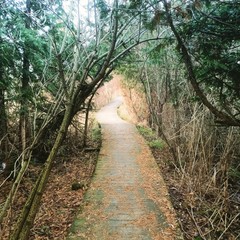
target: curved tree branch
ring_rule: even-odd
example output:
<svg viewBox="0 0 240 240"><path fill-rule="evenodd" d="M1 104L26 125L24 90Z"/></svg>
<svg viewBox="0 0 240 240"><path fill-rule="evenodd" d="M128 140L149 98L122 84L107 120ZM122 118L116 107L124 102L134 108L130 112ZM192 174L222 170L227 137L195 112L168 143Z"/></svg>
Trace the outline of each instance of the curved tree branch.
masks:
<svg viewBox="0 0 240 240"><path fill-rule="evenodd" d="M169 6L166 0L164 0L164 6L166 13L167 21L176 39L179 46L179 52L181 55L184 61L187 71L188 79L190 82L196 94L201 100L204 105L214 114L216 118L216 122L224 125L235 126L240 126L240 121L232 116L229 115L217 109L217 107L210 103L206 96L203 92L198 83L193 69L193 65L191 57L189 54L186 46L180 35L176 29L173 23L172 17L170 11Z"/></svg>

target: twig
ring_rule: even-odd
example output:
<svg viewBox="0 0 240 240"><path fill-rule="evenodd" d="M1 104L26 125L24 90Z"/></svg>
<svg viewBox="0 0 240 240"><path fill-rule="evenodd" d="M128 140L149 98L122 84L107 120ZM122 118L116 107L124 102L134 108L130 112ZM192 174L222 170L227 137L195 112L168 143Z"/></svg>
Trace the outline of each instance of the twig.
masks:
<svg viewBox="0 0 240 240"><path fill-rule="evenodd" d="M193 222L195 225L199 234L203 240L206 240L206 238L204 237L202 232L196 221L194 216L192 206L191 209L191 213L187 207L187 211L189 215L193 221Z"/></svg>
<svg viewBox="0 0 240 240"><path fill-rule="evenodd" d="M179 226L181 230L184 234L186 236L190 238L191 236L185 231L182 223L180 219L178 219Z"/></svg>
<svg viewBox="0 0 240 240"><path fill-rule="evenodd" d="M218 240L222 239L221 238L224 234L229 228L233 223L235 220L240 214L240 213L236 214L235 216L231 221L228 226L227 226L219 237Z"/></svg>

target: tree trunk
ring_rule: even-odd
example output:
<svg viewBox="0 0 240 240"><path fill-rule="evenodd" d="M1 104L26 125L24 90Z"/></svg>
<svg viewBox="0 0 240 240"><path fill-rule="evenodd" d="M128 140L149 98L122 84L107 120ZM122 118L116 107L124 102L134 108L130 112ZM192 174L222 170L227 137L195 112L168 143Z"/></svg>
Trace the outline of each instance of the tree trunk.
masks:
<svg viewBox="0 0 240 240"><path fill-rule="evenodd" d="M87 145L87 136L88 130L89 114L91 106L91 103L94 96L94 94L93 94L88 102L86 110L85 118L84 127L83 140L83 144L82 145L84 149Z"/></svg>
<svg viewBox="0 0 240 240"><path fill-rule="evenodd" d="M83 141L83 147L86 147L87 138L88 128L89 113L90 111L91 105L93 98L95 95L97 91L101 85L105 78L103 78L93 92L88 102L86 111L85 120L84 126Z"/></svg>
<svg viewBox="0 0 240 240"><path fill-rule="evenodd" d="M198 83L194 72L193 63L190 55L189 54L187 47L186 47L184 42L174 25L171 14L169 8L169 3L165 0L164 1L164 5L166 12L167 16L167 20L172 31L176 38L179 48L179 53L180 53L182 57L187 70L188 79L192 86L193 90L194 90L196 95L200 98L203 104L214 114L216 118L218 123L227 125L232 126L240 126L240 121L220 110L210 102L209 101L206 96L203 92Z"/></svg>
<svg viewBox="0 0 240 240"><path fill-rule="evenodd" d="M0 163L3 161L5 161L8 151L7 132L8 134L7 125L7 116L5 106L5 95L4 97L5 87L4 74L2 62L0 60L0 130L1 128L0 135ZM1 38L0 41L1 43Z"/></svg>
<svg viewBox="0 0 240 240"><path fill-rule="evenodd" d="M20 137L21 149L23 153L22 158L24 161L25 157L25 150L28 144L30 136L29 123L29 111L28 107L29 89L29 69L30 65L29 58L29 51L27 48L26 43L24 43L23 52L23 65L22 69L21 88L20 111L20 121L19 125L20 131ZM30 0L26 0L26 6L25 15L26 13L25 22L25 28L28 29L30 28L30 18L27 16L31 14Z"/></svg>
<svg viewBox="0 0 240 240"><path fill-rule="evenodd" d="M62 123L53 147L50 153L43 169L24 207L17 223L13 234L10 239L13 240L26 240L29 238L30 230L32 226L37 212L39 207L40 201L46 185L52 166L54 160L58 151L58 150L62 143L66 135L68 128L73 117L72 111L73 109L73 105L69 104L66 109Z"/></svg>

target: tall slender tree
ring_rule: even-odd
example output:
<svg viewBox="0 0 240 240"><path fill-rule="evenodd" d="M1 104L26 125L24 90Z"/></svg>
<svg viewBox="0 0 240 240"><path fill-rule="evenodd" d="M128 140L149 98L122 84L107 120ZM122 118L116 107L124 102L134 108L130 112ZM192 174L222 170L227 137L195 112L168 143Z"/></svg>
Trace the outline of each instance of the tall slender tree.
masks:
<svg viewBox="0 0 240 240"><path fill-rule="evenodd" d="M6 109L5 100L6 83L4 79L4 66L2 61L0 61L0 130L1 128L0 135L0 163L1 165L4 161L5 162L8 152L8 145L7 136L8 130ZM3 45L2 47L3 41L0 35L0 57L1 59L3 55L2 51Z"/></svg>
<svg viewBox="0 0 240 240"><path fill-rule="evenodd" d="M20 141L23 154L22 157L24 162L25 160L25 150L29 143L31 135L30 136L29 108L29 103L28 105L29 100L30 86L29 88L30 74L30 67L29 54L30 50L28 47L28 43L26 39L23 43L22 66L21 86L20 107L20 125L19 123L20 131ZM31 21L30 17L31 13L31 0L26 0L26 5L24 13L25 32L29 30L31 26Z"/></svg>

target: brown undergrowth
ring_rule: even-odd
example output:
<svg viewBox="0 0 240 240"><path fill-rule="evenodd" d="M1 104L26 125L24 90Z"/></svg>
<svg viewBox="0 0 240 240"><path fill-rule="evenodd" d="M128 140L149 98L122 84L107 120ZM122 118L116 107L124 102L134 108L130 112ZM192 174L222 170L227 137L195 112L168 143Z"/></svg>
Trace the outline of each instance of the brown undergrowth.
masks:
<svg viewBox="0 0 240 240"><path fill-rule="evenodd" d="M239 201L236 197L238 193L236 187L236 182L234 185L231 176L228 176L223 185L213 182L213 178L210 172L205 173L200 165L194 164L192 172L185 166L177 166L169 149L166 144L152 146L149 143L153 154L156 160L165 180L173 206L177 214L179 224L184 234L184 239L189 240L216 240L236 240L239 236ZM151 129L141 127L137 127L148 143L153 142L158 137L153 133ZM227 180L229 184L227 189L224 188Z"/></svg>
<svg viewBox="0 0 240 240"><path fill-rule="evenodd" d="M86 149L82 149L81 132L82 130L75 125L70 127L68 135L63 145L60 150L57 158L54 163L52 171L50 175L48 183L42 199L40 208L35 220L31 233L30 239L46 240L48 239L61 240L65 239L69 228L72 223L81 203L84 194L90 181L94 171L100 145L100 139L95 134L96 128L89 136ZM4 240L9 238L11 234L18 215L20 212L24 204L33 185L37 178L43 163L39 163L33 162L30 166L20 186L14 203L1 231L0 239ZM0 203L2 204L11 187L12 181L8 181L1 187L0 196ZM80 186L78 190L72 190L72 185L76 183L80 183ZM90 125L91 130L95 127L91 120ZM3 175L0 175L0 182L2 183L4 179Z"/></svg>

